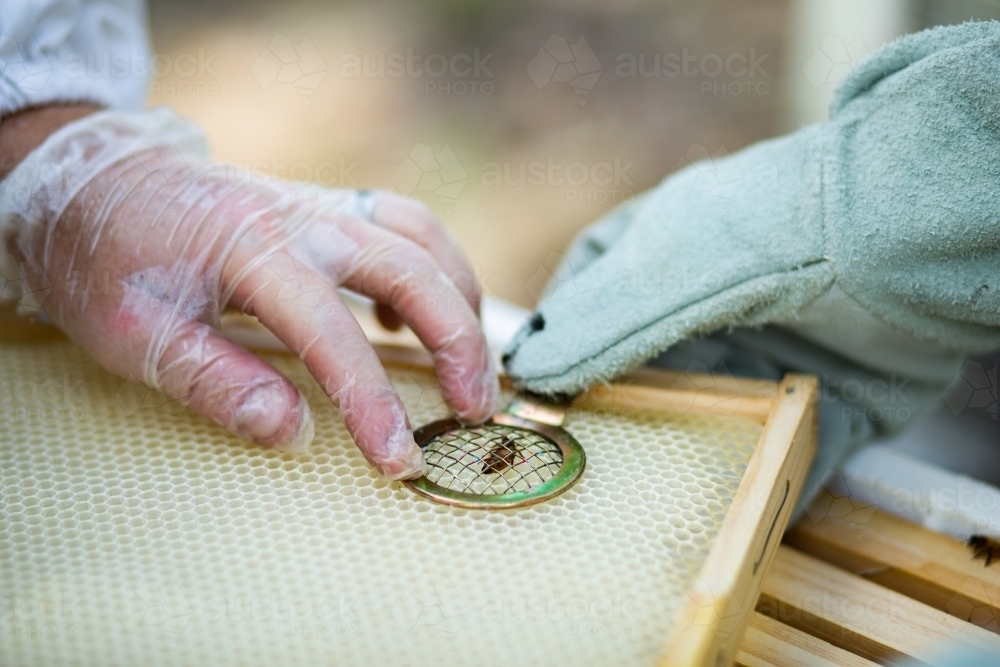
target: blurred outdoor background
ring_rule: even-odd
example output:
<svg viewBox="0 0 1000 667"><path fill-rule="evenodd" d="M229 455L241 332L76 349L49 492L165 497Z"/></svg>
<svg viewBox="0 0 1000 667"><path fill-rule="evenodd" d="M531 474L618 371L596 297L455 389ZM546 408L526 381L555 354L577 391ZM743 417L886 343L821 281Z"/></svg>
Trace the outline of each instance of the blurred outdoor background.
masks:
<svg viewBox="0 0 1000 667"><path fill-rule="evenodd" d="M857 61L895 36L931 25L1000 16L999 0L741 0L365 0L264 2L260 0L152 0L150 10L157 72L150 104L167 104L199 122L207 131L216 158L261 173L341 187L386 188L422 199L437 211L464 248L487 292L524 306L533 305L554 262L578 230L691 160L734 152L751 143L823 119L834 84Z"/></svg>

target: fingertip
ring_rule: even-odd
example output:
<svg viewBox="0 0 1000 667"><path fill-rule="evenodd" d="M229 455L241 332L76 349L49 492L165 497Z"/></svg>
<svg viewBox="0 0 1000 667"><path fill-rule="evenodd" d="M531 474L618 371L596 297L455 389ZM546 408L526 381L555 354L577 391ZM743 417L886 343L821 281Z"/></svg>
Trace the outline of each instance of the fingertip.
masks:
<svg viewBox="0 0 1000 667"><path fill-rule="evenodd" d="M421 477L425 473L426 463L423 454L419 447L415 447L408 459L400 462L398 466L383 472L384 476L391 481L414 479Z"/></svg>
<svg viewBox="0 0 1000 667"><path fill-rule="evenodd" d="M488 378L485 380L484 397L482 408L484 415L484 419L487 419L495 413L497 409L497 405L500 395L500 386L499 377L494 368L491 368L491 372Z"/></svg>
<svg viewBox="0 0 1000 667"><path fill-rule="evenodd" d="M435 365L441 386L443 397L454 412L460 422L467 425L481 423L487 420L494 414L500 394L499 379L493 358L485 341L480 335L475 361L462 363L461 357L453 352L442 350L435 356Z"/></svg>
<svg viewBox="0 0 1000 667"><path fill-rule="evenodd" d="M292 437L288 440L272 445L274 449L294 454L302 454L308 452L315 435L315 424L311 409L305 398L299 392L299 415L298 426Z"/></svg>
<svg viewBox="0 0 1000 667"><path fill-rule="evenodd" d="M406 414L401 405L393 405L392 409L394 418L392 431L388 435L383 446L372 452L372 462L380 474L392 481L417 477L423 474L425 463L422 451L416 443Z"/></svg>
<svg viewBox="0 0 1000 667"><path fill-rule="evenodd" d="M308 450L315 433L315 426L310 407L304 396L288 382L266 382L250 391L237 408L232 431L255 443L289 453L304 453Z"/></svg>
<svg viewBox="0 0 1000 667"><path fill-rule="evenodd" d="M386 388L352 387L352 392L361 392L352 396L340 395L341 408L347 427L363 455L381 476L391 481L418 477L423 474L424 460L422 452L417 444L404 407L393 387L389 383ZM353 408L347 413L343 412L345 404L350 404Z"/></svg>
<svg viewBox="0 0 1000 667"><path fill-rule="evenodd" d="M471 403L466 410L459 412L456 416L459 421L466 425L482 423L490 418L495 412L500 392L499 379L491 364L481 379L478 391L473 392Z"/></svg>

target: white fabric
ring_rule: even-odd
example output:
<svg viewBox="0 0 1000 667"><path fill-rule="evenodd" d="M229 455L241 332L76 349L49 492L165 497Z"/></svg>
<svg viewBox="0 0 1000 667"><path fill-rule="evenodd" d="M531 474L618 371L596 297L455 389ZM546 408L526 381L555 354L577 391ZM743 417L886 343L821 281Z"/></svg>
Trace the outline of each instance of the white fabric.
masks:
<svg viewBox="0 0 1000 667"><path fill-rule="evenodd" d="M87 101L118 110L138 110L143 107L147 90L151 58L144 3L140 0L0 0L0 114L5 116L28 107L44 104Z"/></svg>

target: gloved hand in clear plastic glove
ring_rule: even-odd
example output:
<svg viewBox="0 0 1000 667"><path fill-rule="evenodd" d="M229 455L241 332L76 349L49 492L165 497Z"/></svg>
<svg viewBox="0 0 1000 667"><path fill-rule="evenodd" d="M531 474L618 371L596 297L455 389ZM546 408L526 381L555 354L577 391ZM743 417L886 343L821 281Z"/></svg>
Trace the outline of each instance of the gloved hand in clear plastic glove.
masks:
<svg viewBox="0 0 1000 667"><path fill-rule="evenodd" d="M252 442L299 452L313 439L313 422L307 403L292 383L264 361L221 336L213 327L225 307L253 314L299 356L340 411L359 448L380 473L393 480L420 475L424 462L401 402L361 328L337 294L338 285L362 293L391 308L413 330L432 353L443 396L460 419L474 424L491 415L498 392L497 376L477 317L480 295L470 268L433 213L417 202L389 194L370 195L260 178L210 164L200 130L163 108L144 113L97 112L63 126L38 146L0 183L0 227L5 248L18 257L30 289L46 291L42 311L110 371L160 389L198 413Z"/></svg>

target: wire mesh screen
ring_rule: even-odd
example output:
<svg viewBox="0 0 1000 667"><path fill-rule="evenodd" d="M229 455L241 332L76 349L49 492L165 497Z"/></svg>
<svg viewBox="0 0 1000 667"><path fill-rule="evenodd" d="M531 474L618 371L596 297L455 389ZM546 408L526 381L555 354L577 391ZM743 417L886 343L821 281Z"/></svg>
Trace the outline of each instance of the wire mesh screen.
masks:
<svg viewBox="0 0 1000 667"><path fill-rule="evenodd" d="M531 491L554 477L562 467L563 457L560 447L545 435L524 429L495 424L488 424L479 427L457 428L444 432L422 445L426 461L425 478L449 490L478 495L496 495Z"/></svg>

